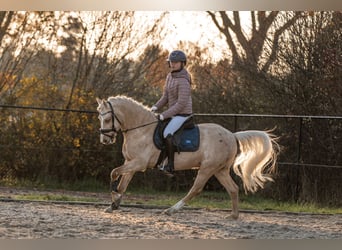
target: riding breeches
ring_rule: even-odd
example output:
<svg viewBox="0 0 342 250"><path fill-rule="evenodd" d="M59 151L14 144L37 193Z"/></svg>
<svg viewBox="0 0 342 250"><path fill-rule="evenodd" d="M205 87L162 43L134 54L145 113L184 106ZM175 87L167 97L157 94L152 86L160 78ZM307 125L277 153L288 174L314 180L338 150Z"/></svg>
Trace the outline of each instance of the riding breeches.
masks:
<svg viewBox="0 0 342 250"><path fill-rule="evenodd" d="M190 116L174 116L170 121L164 130L163 135L164 139L165 138L170 134L173 135L184 123Z"/></svg>

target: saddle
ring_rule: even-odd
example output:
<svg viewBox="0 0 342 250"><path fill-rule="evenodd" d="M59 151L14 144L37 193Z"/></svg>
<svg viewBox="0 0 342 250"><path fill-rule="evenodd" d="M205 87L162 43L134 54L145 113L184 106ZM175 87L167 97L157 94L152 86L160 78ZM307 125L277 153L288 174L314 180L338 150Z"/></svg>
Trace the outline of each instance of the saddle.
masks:
<svg viewBox="0 0 342 250"><path fill-rule="evenodd" d="M188 118L182 126L177 130L173 136L173 144L175 149L178 153L183 152L193 152L198 150L200 141L200 135L198 125L194 121L193 117ZM154 132L153 139L155 145L158 149L163 151L166 147L164 143L163 132L168 123L170 122L171 118L161 121L159 120L156 128Z"/></svg>

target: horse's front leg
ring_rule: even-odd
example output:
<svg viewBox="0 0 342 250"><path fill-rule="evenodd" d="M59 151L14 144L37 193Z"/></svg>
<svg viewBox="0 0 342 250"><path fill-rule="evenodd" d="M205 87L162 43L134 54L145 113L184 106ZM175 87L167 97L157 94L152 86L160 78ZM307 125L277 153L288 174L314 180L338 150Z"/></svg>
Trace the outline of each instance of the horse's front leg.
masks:
<svg viewBox="0 0 342 250"><path fill-rule="evenodd" d="M122 192L120 193L118 189L118 187L121 181L122 177L122 176L117 173L118 172L117 169L113 169L110 175L111 176L111 180L110 184L112 201L111 208L113 210L118 209L119 206L121 202L122 194L123 194Z"/></svg>
<svg viewBox="0 0 342 250"><path fill-rule="evenodd" d="M111 206L108 207L105 211L110 213L114 210L118 209L120 205L123 193L125 192L131 180L135 173L135 172L144 170L145 169L141 166L134 164L134 162L130 162L130 163L124 165L120 167L113 169L110 176L111 176L111 184L110 182L111 190L111 195L112 201Z"/></svg>
<svg viewBox="0 0 342 250"><path fill-rule="evenodd" d="M119 192L118 186L120 185L122 179L125 179L121 176L118 176L117 179L111 180L110 186L111 188L111 198L112 202L111 207L110 205L111 210L115 210L119 208L121 201L123 192ZM112 211L107 211L110 212Z"/></svg>
<svg viewBox="0 0 342 250"><path fill-rule="evenodd" d="M123 193L126 191L128 185L132 178L134 174L135 173L129 173L122 176L119 176L116 180L112 181L111 182L111 198L112 202L110 206L105 210L106 212L110 213L114 210L116 210L119 208L121 201Z"/></svg>

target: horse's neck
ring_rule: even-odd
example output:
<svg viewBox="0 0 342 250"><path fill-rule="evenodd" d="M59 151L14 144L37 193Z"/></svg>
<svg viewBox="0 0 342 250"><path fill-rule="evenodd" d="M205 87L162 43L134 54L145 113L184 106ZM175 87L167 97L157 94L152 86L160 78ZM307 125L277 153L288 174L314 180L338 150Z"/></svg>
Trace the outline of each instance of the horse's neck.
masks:
<svg viewBox="0 0 342 250"><path fill-rule="evenodd" d="M142 107L137 106L136 107L134 103L130 105L123 105L120 109L123 116L123 125L125 130L135 128L140 126L145 125L155 120L154 116L147 110Z"/></svg>

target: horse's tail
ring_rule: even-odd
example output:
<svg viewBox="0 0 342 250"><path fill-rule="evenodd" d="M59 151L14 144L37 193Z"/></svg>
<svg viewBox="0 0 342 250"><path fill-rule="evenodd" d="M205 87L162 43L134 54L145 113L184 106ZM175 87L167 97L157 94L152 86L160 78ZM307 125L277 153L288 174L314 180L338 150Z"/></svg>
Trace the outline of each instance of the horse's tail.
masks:
<svg viewBox="0 0 342 250"><path fill-rule="evenodd" d="M279 151L279 146L274 136L268 131L256 131L245 131L234 133L235 136L238 142L239 150L238 154L233 164L233 171L242 179L244 188L246 193L249 191L253 193L257 191L259 188L263 188L265 182L273 180L270 174L274 172L276 168L276 162Z"/></svg>

